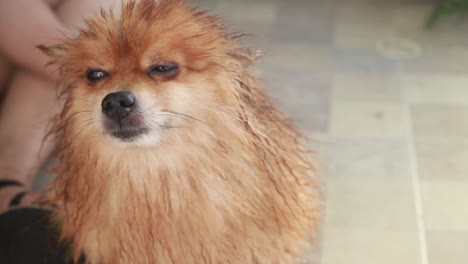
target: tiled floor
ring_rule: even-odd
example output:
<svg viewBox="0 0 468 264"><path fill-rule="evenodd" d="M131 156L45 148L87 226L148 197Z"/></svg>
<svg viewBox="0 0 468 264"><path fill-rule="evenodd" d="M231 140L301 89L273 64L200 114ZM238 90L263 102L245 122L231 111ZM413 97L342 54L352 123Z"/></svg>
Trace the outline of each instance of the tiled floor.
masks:
<svg viewBox="0 0 468 264"><path fill-rule="evenodd" d="M272 95L296 121L299 127L316 139L312 147L318 151L325 168L323 175L326 179L327 211L323 232L321 264L461 264L468 262L468 19L449 19L430 32L422 27L436 0L196 0L199 5L225 17L238 31L254 33L257 37L245 41L252 46L264 50L266 57L259 62L257 70L266 80L272 90Z"/></svg>
<svg viewBox="0 0 468 264"><path fill-rule="evenodd" d="M468 264L468 143L468 19L449 19L430 32L422 27L436 0L401 0L397 1L371 0L261 0L257 1L199 0L195 2L222 14L239 31L255 33L257 37L246 42L265 51L266 56L259 64L258 71L264 76L272 90L272 95L295 120L299 126L316 138L315 146L326 168L327 212L321 258L323 264L385 264Z"/></svg>

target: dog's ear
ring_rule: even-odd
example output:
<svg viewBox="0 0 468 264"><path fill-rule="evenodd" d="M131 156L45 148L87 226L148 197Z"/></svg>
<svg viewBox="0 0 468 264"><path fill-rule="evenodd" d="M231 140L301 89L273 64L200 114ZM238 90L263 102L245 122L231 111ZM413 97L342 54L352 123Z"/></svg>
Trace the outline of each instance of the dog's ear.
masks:
<svg viewBox="0 0 468 264"><path fill-rule="evenodd" d="M59 64L59 65L64 63L67 51L67 47L63 44L58 44L60 45L50 46L40 45L36 46L37 48L51 58L51 60L48 64Z"/></svg>

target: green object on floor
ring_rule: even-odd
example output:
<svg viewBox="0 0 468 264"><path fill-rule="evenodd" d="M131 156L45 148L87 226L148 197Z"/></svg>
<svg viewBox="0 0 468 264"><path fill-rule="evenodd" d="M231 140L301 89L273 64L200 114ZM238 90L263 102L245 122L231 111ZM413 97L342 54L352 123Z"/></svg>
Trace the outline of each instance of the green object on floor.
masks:
<svg viewBox="0 0 468 264"><path fill-rule="evenodd" d="M429 28L433 28L439 21L445 17L447 17L455 14L459 14L467 11L468 9L468 0L442 0L442 1L436 8L433 12L427 23L427 27Z"/></svg>

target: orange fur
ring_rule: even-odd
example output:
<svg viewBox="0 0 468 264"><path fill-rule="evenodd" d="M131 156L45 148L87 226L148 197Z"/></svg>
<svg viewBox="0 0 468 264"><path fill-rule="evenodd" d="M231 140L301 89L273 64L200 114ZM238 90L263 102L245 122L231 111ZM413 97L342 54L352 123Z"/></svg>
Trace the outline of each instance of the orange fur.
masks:
<svg viewBox="0 0 468 264"><path fill-rule="evenodd" d="M256 60L255 53L239 45L235 36L227 34L217 18L187 7L183 1L131 0L122 5L122 14L118 17L111 12L103 12L97 17L87 21L88 27L80 31L80 36L56 47L42 48L60 65L61 83L65 90L66 98L64 109L54 125L59 141L59 163L51 201L59 204L52 221L60 226L62 239L72 241L72 249L75 260L83 251L90 263L294 263L314 241L321 214L319 189L314 169L308 159L308 153L300 143L301 137L266 96L261 84L246 68ZM131 91L154 106L187 114L190 118L174 118L174 128L162 133L158 144L138 145L117 142L109 138L99 125L100 102L107 93L124 89ZM146 66L162 61L178 62L182 71L170 80L147 76ZM91 67L106 68L112 75L103 82L92 85L85 81L85 71ZM150 108L145 114L156 116L162 113Z"/></svg>

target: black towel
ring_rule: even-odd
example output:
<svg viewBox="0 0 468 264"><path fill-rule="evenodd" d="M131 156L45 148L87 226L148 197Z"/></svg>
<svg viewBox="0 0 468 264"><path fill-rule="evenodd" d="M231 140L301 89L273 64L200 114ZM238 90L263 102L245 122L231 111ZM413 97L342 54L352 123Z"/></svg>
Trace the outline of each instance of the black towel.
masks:
<svg viewBox="0 0 468 264"><path fill-rule="evenodd" d="M0 214L0 264L69 264L73 262L66 256L66 246L62 244L58 243L57 234L51 227L48 222L48 218L51 212L50 210L35 208L20 208L10 210L4 213Z"/></svg>

